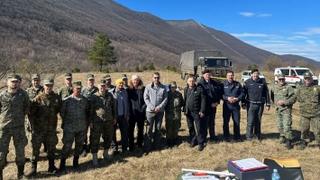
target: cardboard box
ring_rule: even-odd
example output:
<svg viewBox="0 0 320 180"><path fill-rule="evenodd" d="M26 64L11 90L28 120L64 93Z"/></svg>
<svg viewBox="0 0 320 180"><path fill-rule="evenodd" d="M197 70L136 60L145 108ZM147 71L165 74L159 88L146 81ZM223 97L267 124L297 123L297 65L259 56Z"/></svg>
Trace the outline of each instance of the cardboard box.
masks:
<svg viewBox="0 0 320 180"><path fill-rule="evenodd" d="M256 170L249 171L243 172L245 171L241 171L236 167L234 165L230 160L228 163L228 170L230 173L234 173L238 179L239 178L241 180L271 180L271 175L272 173L270 169L269 168Z"/></svg>

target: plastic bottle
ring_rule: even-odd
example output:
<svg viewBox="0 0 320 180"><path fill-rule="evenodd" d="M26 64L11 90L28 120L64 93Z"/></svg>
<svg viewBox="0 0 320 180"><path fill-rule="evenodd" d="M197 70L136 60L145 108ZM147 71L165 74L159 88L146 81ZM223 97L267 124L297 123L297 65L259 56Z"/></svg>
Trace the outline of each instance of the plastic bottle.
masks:
<svg viewBox="0 0 320 180"><path fill-rule="evenodd" d="M272 180L280 180L280 176L277 169L273 169L272 178Z"/></svg>

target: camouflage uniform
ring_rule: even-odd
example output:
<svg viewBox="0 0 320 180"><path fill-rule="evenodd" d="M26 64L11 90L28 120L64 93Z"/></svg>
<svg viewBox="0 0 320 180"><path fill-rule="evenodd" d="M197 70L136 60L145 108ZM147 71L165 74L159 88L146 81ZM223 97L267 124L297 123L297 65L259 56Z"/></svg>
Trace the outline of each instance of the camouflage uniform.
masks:
<svg viewBox="0 0 320 180"><path fill-rule="evenodd" d="M22 176L24 168L25 160L25 147L27 144L27 140L25 132L25 116L29 110L30 101L27 92L19 88L16 93L12 94L5 90L0 93L0 106L1 110L0 119L0 167L1 173L4 168L6 163L6 158L8 151L9 145L11 138L13 138L16 154L16 163L18 167L18 175Z"/></svg>
<svg viewBox="0 0 320 180"><path fill-rule="evenodd" d="M91 103L91 98L94 94L98 92L98 88L95 86L91 87L93 88L88 87L84 88L81 93L84 97L88 99L90 105ZM85 135L83 150L87 152L89 151L89 149L87 145L88 143L88 137L87 137L89 125L88 123L86 128ZM90 132L91 134L91 131Z"/></svg>
<svg viewBox="0 0 320 180"><path fill-rule="evenodd" d="M183 105L184 107L184 102L183 97L181 93L177 91L173 92L170 90L168 93L168 101L165 110L165 114L166 132L166 136L168 145L170 146L174 145L174 144L178 137L178 132L181 125L181 112Z"/></svg>
<svg viewBox="0 0 320 180"><path fill-rule="evenodd" d="M78 97L71 95L63 100L60 114L62 119L63 139L62 137L63 147L61 157L61 162L60 167L62 170L65 169L65 161L71 151L72 147L73 141L75 141L74 157L74 166L76 167L78 164L78 160L82 150L82 146L84 142L85 131L90 112L88 101L85 97L81 95ZM81 82L74 82L78 84L81 86Z"/></svg>
<svg viewBox="0 0 320 180"><path fill-rule="evenodd" d="M100 142L100 141L101 134L104 140L104 149L107 150L109 149L112 140L113 132L113 123L115 119L115 104L114 99L112 94L108 92L107 91L105 95L103 95L98 92L93 96L92 97L92 101L91 108L92 120L90 129L91 135L90 133L91 152L93 153L97 153L99 148Z"/></svg>
<svg viewBox="0 0 320 180"><path fill-rule="evenodd" d="M300 120L301 136L302 144L305 144L306 140L309 138L310 128L310 123L313 128L314 126L314 131L315 139L318 145L320 144L320 87L315 85L308 86L302 85L297 90L296 94L297 100L300 104Z"/></svg>
<svg viewBox="0 0 320 180"><path fill-rule="evenodd" d="M58 93L60 97L62 100L66 98L72 94L72 87L66 86L65 86L61 88L60 89Z"/></svg>
<svg viewBox="0 0 320 180"><path fill-rule="evenodd" d="M282 85L284 86L277 85L273 85L275 86L271 88L271 98L273 102L275 105L276 115L277 125L279 130L281 141L285 140L285 139L290 141L293 139L292 134L292 107L295 101L295 95L294 90L290 85L286 84ZM284 105L280 106L275 104L280 100L284 100L285 101Z"/></svg>
<svg viewBox="0 0 320 180"><path fill-rule="evenodd" d="M39 87L30 87L26 90L28 94L30 101L32 102L35 97L40 93L43 92L43 86L40 85ZM33 117L29 114L28 117L29 121L26 121L26 128L29 132L31 130L30 123L29 123Z"/></svg>
<svg viewBox="0 0 320 180"><path fill-rule="evenodd" d="M33 117L35 117L33 121L31 121L32 131L32 149L33 147L32 156L32 162L36 162L39 160L39 156L41 144L43 141L47 146L48 160L54 160L55 157L56 145L58 142L57 131L56 133L57 125L57 114L59 113L61 106L61 100L59 95L53 92L49 94L43 92L36 96L32 104L31 112Z"/></svg>

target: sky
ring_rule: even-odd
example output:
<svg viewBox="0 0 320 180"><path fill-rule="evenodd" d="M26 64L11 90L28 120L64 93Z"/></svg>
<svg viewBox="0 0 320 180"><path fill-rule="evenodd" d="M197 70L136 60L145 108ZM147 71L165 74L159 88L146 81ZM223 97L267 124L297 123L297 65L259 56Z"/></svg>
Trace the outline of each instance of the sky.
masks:
<svg viewBox="0 0 320 180"><path fill-rule="evenodd" d="M304 56L315 60L320 61L320 1L316 0L196 0L117 0L115 1L133 10L143 12L147 12L166 20L178 20L193 19L200 23L208 26L228 33L252 45L279 54L294 54Z"/></svg>

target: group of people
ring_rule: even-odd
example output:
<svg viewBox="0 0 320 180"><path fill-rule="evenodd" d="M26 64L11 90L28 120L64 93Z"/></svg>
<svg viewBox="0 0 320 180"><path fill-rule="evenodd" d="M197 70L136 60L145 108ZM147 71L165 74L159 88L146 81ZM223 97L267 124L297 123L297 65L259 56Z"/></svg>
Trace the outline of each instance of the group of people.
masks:
<svg viewBox="0 0 320 180"><path fill-rule="evenodd" d="M157 149L161 146L162 134L162 121L164 116L167 147L172 147L178 144L178 133L181 126L181 118L182 112L185 114L189 131L189 142L191 147L198 146L198 150L202 151L208 142L218 141L215 131L215 118L218 105L223 101L223 136L226 141L230 141L229 123L231 116L234 123L233 141L242 141L240 133L240 108L247 108L247 120L246 139L250 141L254 138L261 140L261 120L264 109L270 110L271 101L275 104L276 114L280 136L280 143L284 143L288 149L292 149L292 106L296 101L300 102L301 128L301 140L300 147L305 149L309 136L310 124L315 127L315 139L320 145L320 88L313 84L311 75L306 73L304 77L304 84L295 91L292 87L286 84L283 74L278 77L279 82L272 87L270 92L264 79L259 79L259 72L256 68L252 73L252 77L242 84L234 80L234 71L228 71L226 79L223 83L213 80L211 72L206 70L202 72L202 76L198 82L196 77L191 75L187 78L187 86L183 89L184 95L180 93L176 82L172 81L168 86L160 82L160 73L154 72L152 78L152 83L144 86L141 78L137 75L132 75L130 81L125 74L112 85L111 75L106 75L96 83L94 74L87 74L87 86L83 87L81 81L73 81L71 72L64 75L65 85L54 93L54 79L44 79L41 86L39 74L32 75L32 86L25 91L21 87L21 76L14 74L7 75L7 89L0 92L0 180L6 161L10 141L12 137L16 153L17 175L20 180L24 175L25 156L24 149L28 142L25 129L25 124L31 133L32 153L31 162L32 166L29 176L37 175L37 163L39 159L40 149L43 144L47 153L48 163L48 172L53 173L66 171L66 160L70 154L74 142L73 166L76 170L79 165L79 157L90 152L92 156L92 162L94 166L98 165L98 151L100 147L100 138L103 137L103 160L108 160L113 154L118 152L118 146L120 141L122 154L139 148L147 152ZM57 133L58 115L62 118L61 126L63 133L62 141L63 145L60 160L59 170L55 165L55 156L58 139ZM120 130L121 140L117 140L117 129ZM135 141L135 129L137 129L136 144Z"/></svg>

